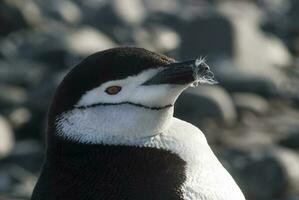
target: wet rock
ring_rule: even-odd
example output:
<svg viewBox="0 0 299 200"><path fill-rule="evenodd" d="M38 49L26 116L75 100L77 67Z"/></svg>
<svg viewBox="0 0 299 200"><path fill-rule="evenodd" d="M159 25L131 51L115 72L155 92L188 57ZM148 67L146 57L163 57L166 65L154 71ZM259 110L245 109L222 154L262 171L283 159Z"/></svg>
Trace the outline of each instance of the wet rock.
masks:
<svg viewBox="0 0 299 200"><path fill-rule="evenodd" d="M190 88L182 94L179 98L176 103L176 107L175 112L176 116L182 119L197 125L200 123L201 119L210 118L217 119L225 123L230 124L234 123L236 119L236 111L232 101L230 97L225 90L218 86L200 86L195 88Z"/></svg>
<svg viewBox="0 0 299 200"><path fill-rule="evenodd" d="M233 97L233 100L236 107L239 111L248 111L257 114L264 114L268 111L269 107L268 102L263 98L262 97L255 94L249 93L234 93L232 97Z"/></svg>
<svg viewBox="0 0 299 200"><path fill-rule="evenodd" d="M14 145L14 138L13 131L10 125L6 119L2 116L0 115L0 152L0 159L1 159L8 156L11 152Z"/></svg>

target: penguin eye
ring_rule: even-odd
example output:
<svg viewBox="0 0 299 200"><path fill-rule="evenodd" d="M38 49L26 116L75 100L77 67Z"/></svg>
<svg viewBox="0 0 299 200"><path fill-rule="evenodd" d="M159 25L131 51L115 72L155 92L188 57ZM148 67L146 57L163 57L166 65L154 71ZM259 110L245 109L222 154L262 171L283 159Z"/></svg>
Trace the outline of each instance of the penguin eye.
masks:
<svg viewBox="0 0 299 200"><path fill-rule="evenodd" d="M106 88L105 92L110 95L114 95L120 92L121 91L121 87L119 86L111 86L107 88Z"/></svg>

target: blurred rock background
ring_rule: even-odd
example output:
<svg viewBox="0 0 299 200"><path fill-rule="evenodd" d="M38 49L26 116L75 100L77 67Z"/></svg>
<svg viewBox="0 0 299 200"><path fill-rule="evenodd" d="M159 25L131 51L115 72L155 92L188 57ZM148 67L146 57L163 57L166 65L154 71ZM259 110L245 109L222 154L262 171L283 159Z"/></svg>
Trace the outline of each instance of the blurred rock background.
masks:
<svg viewBox="0 0 299 200"><path fill-rule="evenodd" d="M93 52L121 45L135 45L172 56L180 60L202 56L206 57L220 84L190 88L177 101L176 116L193 123L202 129L221 161L234 177L244 192L248 200L299 200L299 0L134 0L0 0L0 199L28 199L35 183L42 162L45 145L45 119L51 96L64 74L83 58Z"/></svg>

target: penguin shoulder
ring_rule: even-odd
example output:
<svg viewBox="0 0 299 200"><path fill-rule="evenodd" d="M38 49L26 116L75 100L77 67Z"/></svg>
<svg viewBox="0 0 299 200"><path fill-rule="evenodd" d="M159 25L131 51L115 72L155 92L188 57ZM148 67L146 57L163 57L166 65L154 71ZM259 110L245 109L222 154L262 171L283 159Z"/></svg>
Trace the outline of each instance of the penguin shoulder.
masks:
<svg viewBox="0 0 299 200"><path fill-rule="evenodd" d="M163 132L148 139L146 141L142 146L152 147L155 148L167 150L178 155L187 162L193 162L199 159L203 160L206 159L214 159L214 155L208 144L205 136L202 131L193 125L189 123L179 119L173 118L170 123L167 129L163 131Z"/></svg>
<svg viewBox="0 0 299 200"><path fill-rule="evenodd" d="M169 129L164 132L165 135L172 135L176 137L180 137L180 139L189 140L196 140L196 142L204 143L208 143L207 142L206 138L203 132L197 127L192 124L177 118L173 117L173 118L170 124Z"/></svg>
<svg viewBox="0 0 299 200"><path fill-rule="evenodd" d="M161 137L166 143L171 141L172 145L169 145L174 149L169 149L176 153L180 153L177 151L184 151L192 154L193 152L191 151L205 151L210 149L205 136L203 132L200 129L193 125L185 121L181 120L177 118L173 118L170 124L168 129L164 131L161 135Z"/></svg>
<svg viewBox="0 0 299 200"><path fill-rule="evenodd" d="M189 123L176 118L173 118L171 125L167 130L160 135L160 147L168 150L178 155L186 162L186 180L182 188L184 199L207 199L224 200L228 199L237 200L245 200L245 199L241 191L231 176L221 164L211 149L202 131L193 125Z"/></svg>

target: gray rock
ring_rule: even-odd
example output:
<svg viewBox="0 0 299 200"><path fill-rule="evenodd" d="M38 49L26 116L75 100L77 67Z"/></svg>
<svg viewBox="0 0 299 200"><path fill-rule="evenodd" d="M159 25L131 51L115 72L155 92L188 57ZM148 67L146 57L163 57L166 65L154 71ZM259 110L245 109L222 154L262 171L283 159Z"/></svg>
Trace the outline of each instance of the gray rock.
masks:
<svg viewBox="0 0 299 200"><path fill-rule="evenodd" d="M27 94L24 88L19 87L10 85L2 84L0 82L0 107L6 107L10 106L19 105L23 104L27 99Z"/></svg>
<svg viewBox="0 0 299 200"><path fill-rule="evenodd" d="M285 197L284 197L278 200L299 200L299 195L293 195Z"/></svg>
<svg viewBox="0 0 299 200"><path fill-rule="evenodd" d="M116 41L122 44L127 44L128 42L132 42L132 27L125 23L119 16L116 12L117 12L113 7L113 2L109 1L99 1L90 0L86 1L77 1L82 11L83 15L83 24L96 28Z"/></svg>
<svg viewBox="0 0 299 200"><path fill-rule="evenodd" d="M8 193L11 189L13 185L13 181L12 179L7 172L7 170L3 169L0 168L0 193ZM0 198L2 197L0 194Z"/></svg>
<svg viewBox="0 0 299 200"><path fill-rule="evenodd" d="M5 195L9 197L6 199L29 199L31 195L34 186L36 182L36 177L31 170L28 170L26 165L29 163L34 166L35 170L34 171L35 175L39 171L41 164L43 158L40 156L38 164L31 161L36 159L35 155L30 155L28 153L26 157L22 156L29 152L23 152L19 157L15 157L15 155L4 160L0 162L0 193ZM27 151L27 149L23 149L24 146L21 145L21 151ZM41 154L41 150L39 148L39 154Z"/></svg>
<svg viewBox="0 0 299 200"><path fill-rule="evenodd" d="M299 26L298 20L299 14L298 16L299 10L299 4L297 0L277 0L273 1L265 0L259 1L263 7L265 11L265 17L263 21L263 29L266 31L276 35L283 39L288 46L294 54L298 55L299 49L296 42L297 38L297 34L293 34L295 30L298 30Z"/></svg>
<svg viewBox="0 0 299 200"><path fill-rule="evenodd" d="M37 1L11 1L3 0L5 1L0 2L6 6L1 6L3 10L1 10L1 15L2 13L6 21L7 20L12 20L11 17L14 16L14 20L19 20L19 23L24 23L25 21L26 27L24 28L40 27L44 21L40 8L36 5ZM11 25L15 25L13 24L17 22L15 21L11 21ZM21 28L23 27L18 27Z"/></svg>
<svg viewBox="0 0 299 200"><path fill-rule="evenodd" d="M270 156L272 156L277 159L277 160L283 168L285 176L287 177L287 185L286 192L292 194L298 194L299 192L299 157L297 153L293 151L287 149L281 148L275 148L269 152Z"/></svg>
<svg viewBox="0 0 299 200"><path fill-rule="evenodd" d="M277 38L273 36L267 35L260 29L260 25L262 20L262 10L253 3L248 1L244 2L244 1L238 3L225 1L224 3L219 4L219 8L220 12L224 14L229 19L231 23L233 28L233 32L235 36L235 47L234 51L235 59L235 64L239 67L245 68L251 71L268 72L268 70L273 70L272 68L277 66L282 67L288 66L292 63L292 59L290 54L288 50L284 44Z"/></svg>
<svg viewBox="0 0 299 200"><path fill-rule="evenodd" d="M20 107L15 109L9 114L8 118L12 125L14 129L18 129L22 127L26 126L26 124L28 124L32 117L32 113L31 112L28 108L24 107Z"/></svg>
<svg viewBox="0 0 299 200"><path fill-rule="evenodd" d="M47 78L46 78L33 90L28 93L28 100L26 106L31 110L44 113L48 107L51 100L49 97L53 97L55 90L64 77L68 71L69 70L65 70L58 73L53 74ZM39 99L38 103L37 101L36 103L35 99Z"/></svg>
<svg viewBox="0 0 299 200"><path fill-rule="evenodd" d="M2 116L0 115L0 152L0 159L1 159L8 156L11 152L14 146L14 138L13 131L10 125L6 119Z"/></svg>
<svg viewBox="0 0 299 200"><path fill-rule="evenodd" d="M69 0L59 0L47 1L47 3L44 2L46 1L40 0L33 0L35 1L30 1L24 2L20 1L21 6L25 7L24 12L25 16L32 21L33 21L36 26L43 27L44 24L49 24L55 21L56 22L61 22L69 24L78 24L82 19L82 14L81 10L77 4L76 2ZM37 20L32 18L34 17L38 19Z"/></svg>
<svg viewBox="0 0 299 200"><path fill-rule="evenodd" d="M46 72L44 65L27 60L18 58L20 59L16 59L2 60L0 62L0 84L6 84L25 87L27 88L31 88L38 84L41 80Z"/></svg>
<svg viewBox="0 0 299 200"><path fill-rule="evenodd" d="M299 159L297 154L291 151L271 145L270 147L256 148L255 149L249 148L247 150L225 149L220 150L218 155L224 166L228 169L239 184L247 199L254 199L258 200L271 199L277 199L283 195L290 193L292 194L298 192L298 179L299 175L298 171Z"/></svg>
<svg viewBox="0 0 299 200"><path fill-rule="evenodd" d="M22 29L26 27L28 27L28 25L25 18L24 17L21 10L13 3L15 2L5 1L1 1L0 4L0 24L1 28L0 31L0 35L4 36L14 31Z"/></svg>
<svg viewBox="0 0 299 200"><path fill-rule="evenodd" d="M17 3L18 7L21 11L27 23L32 27L41 27L44 25L45 21L42 11L38 6L36 3L36 1L13 1Z"/></svg>
<svg viewBox="0 0 299 200"><path fill-rule="evenodd" d="M16 165L12 164L5 164L7 165L2 165L0 169L0 175L1 179L0 183L3 187L0 188L0 192L8 195L8 199L29 199L31 195L34 185L36 181L36 177L32 174L26 170Z"/></svg>
<svg viewBox="0 0 299 200"><path fill-rule="evenodd" d="M16 129L16 134L19 139L27 139L32 138L36 139L43 140L45 135L44 132L46 124L47 110L56 87L58 86L58 81L56 81L58 74L53 73L50 77L46 78L37 86L32 90L28 91L28 99L24 105L20 107L12 109L9 116L11 119L13 124ZM21 116L15 117L15 112L23 115ZM27 109L22 109L23 106Z"/></svg>
<svg viewBox="0 0 299 200"><path fill-rule="evenodd" d="M294 131L287 134L282 137L278 142L279 145L292 149L295 149L299 150L299 130L295 131Z"/></svg>
<svg viewBox="0 0 299 200"><path fill-rule="evenodd" d="M73 52L70 46L74 45L73 37L68 40L66 38L69 36L74 36L73 34L77 32L78 33L80 29L73 29L69 28L63 24L59 23L52 23L40 30L32 30L22 31L12 34L0 43L0 51L8 62L16 63L20 63L25 62L25 64L30 62L33 66L37 65L39 70L45 71L48 70L55 71L64 69L67 67L71 67L70 62L76 59L82 59L81 55L78 55L76 51ZM78 42L82 42L82 37L87 36L83 34L81 38L77 38ZM91 35L90 41L91 39L92 41L95 37ZM90 45L89 41L88 39L86 45Z"/></svg>
<svg viewBox="0 0 299 200"><path fill-rule="evenodd" d="M211 12L214 14L207 14L203 12L204 14L195 17L183 22L177 30L181 36L182 39L180 51L179 53L182 59L188 59L201 56L208 56L209 60L215 59L219 57L227 57L231 58L233 55L233 31L231 23L222 15L216 12ZM175 22L179 23L180 21Z"/></svg>
<svg viewBox="0 0 299 200"><path fill-rule="evenodd" d="M251 128L240 128L236 130L231 130L223 131L221 134L221 142L226 146L227 146L240 149L250 149L266 147L271 145L274 143L274 139L272 135L268 133L263 132L254 130L251 130Z"/></svg>
<svg viewBox="0 0 299 200"><path fill-rule="evenodd" d="M168 52L176 50L179 47L181 40L180 36L173 30L169 28L162 26L155 26L145 29L139 29L134 32L134 38L136 42L138 45L150 50L158 52Z"/></svg>
<svg viewBox="0 0 299 200"><path fill-rule="evenodd" d="M182 2L179 0L166 0L162 1L158 0L145 0L146 7L150 12L155 13L165 13L176 14L180 13L183 9L181 8L184 6L184 2Z"/></svg>
<svg viewBox="0 0 299 200"><path fill-rule="evenodd" d="M281 90L288 80L285 73L282 70L283 67L289 67L292 63L292 58L288 50L281 40L273 36L268 35L263 32L260 27L263 15L262 10L253 3L248 1L244 2L244 1L236 3L226 1L218 5L219 11L225 15L232 25L233 33L235 36L232 65L236 68L237 73L233 73L229 72L230 78L228 74L225 79L229 85L224 87L232 87L232 85L237 85L235 82L229 83L230 79L234 80L238 79L242 81L239 87L243 87L242 84L252 88L245 88L244 92L248 92L249 89L253 92L253 90L258 90L259 94L266 96L271 95L271 90ZM225 71L228 69L222 69ZM259 90L264 90L263 92Z"/></svg>
<svg viewBox="0 0 299 200"><path fill-rule="evenodd" d="M242 151L234 149L222 149L218 155L221 161L234 178L239 185L242 191L244 192L246 199L253 199L257 200L274 199L279 196L284 189L287 179L284 173L283 167L281 165L277 160L278 159L266 155L260 150L255 149L255 152Z"/></svg>
<svg viewBox="0 0 299 200"><path fill-rule="evenodd" d="M118 15L119 19L120 19L127 24L132 26L141 25L145 18L147 13L145 12L147 11L144 6L144 2L141 0L113 0L112 2L112 6L115 11L116 15Z"/></svg>
<svg viewBox="0 0 299 200"><path fill-rule="evenodd" d="M35 31L24 31L10 36L0 43L0 51L7 60L11 60L17 62L18 59L23 58L22 61L31 60L40 61L38 62L46 63L39 67L39 69L56 70L64 69L67 67L72 67L74 63L73 61L77 62L83 58L95 52L116 46L116 43L108 36L93 27L87 26L74 28L70 28L60 23L53 23L41 30ZM41 65L40 63L34 65Z"/></svg>
<svg viewBox="0 0 299 200"><path fill-rule="evenodd" d="M239 111L248 111L257 114L265 114L268 110L269 109L269 105L267 101L263 98L262 97L255 94L249 93L235 93L232 95L234 103L236 107Z"/></svg>
<svg viewBox="0 0 299 200"><path fill-rule="evenodd" d="M50 18L59 19L57 20L62 20L68 23L79 23L82 19L82 14L80 9L77 4L73 1L67 0L51 0L53 1L48 1L47 4L46 4L41 1L39 5L43 10L45 13L43 14L47 16Z"/></svg>
<svg viewBox="0 0 299 200"><path fill-rule="evenodd" d="M213 67L213 71L215 72L215 76L219 82L221 86L222 86L230 92L242 92L259 94L263 97L276 97L281 95L281 86L283 85L285 78L285 74L281 73L271 73L271 69L268 73L262 73L257 71L255 72L251 72L245 69L241 69L236 67L233 63L227 61L225 62L217 62L210 65L215 67Z"/></svg>
<svg viewBox="0 0 299 200"><path fill-rule="evenodd" d="M31 173L38 173L42 164L44 157L44 149L40 142L36 140L24 140L20 141L17 141L9 156L4 159L0 160L0 165L2 166L8 164L13 164L20 167L25 170Z"/></svg>
<svg viewBox="0 0 299 200"><path fill-rule="evenodd" d="M225 123L229 124L233 124L236 119L236 111L234 106L230 97L225 90L218 86L200 86L195 88L190 88L182 94L179 98L176 103L175 115L182 119L197 125L200 123L201 119L210 118L217 119Z"/></svg>
<svg viewBox="0 0 299 200"><path fill-rule="evenodd" d="M64 40L67 47L73 54L83 56L87 56L98 51L110 48L117 46L116 45L109 37L97 30L91 27L84 27L82 28L73 30L66 35L64 35Z"/></svg>

